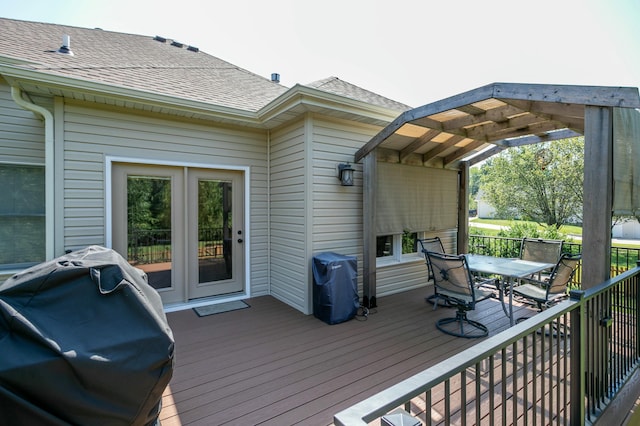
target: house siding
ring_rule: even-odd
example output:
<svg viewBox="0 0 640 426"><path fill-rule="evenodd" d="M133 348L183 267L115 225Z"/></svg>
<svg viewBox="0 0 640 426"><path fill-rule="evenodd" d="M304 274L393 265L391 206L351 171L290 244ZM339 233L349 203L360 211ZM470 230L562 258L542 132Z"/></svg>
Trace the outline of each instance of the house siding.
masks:
<svg viewBox="0 0 640 426"><path fill-rule="evenodd" d="M15 103L11 95L11 89L4 79L0 78L0 164L17 164L45 166L45 135L44 122L35 114L22 108ZM10 277L13 273L0 273L0 283ZM51 107L50 99L45 105Z"/></svg>
<svg viewBox="0 0 640 426"><path fill-rule="evenodd" d="M41 165L45 164L44 122L33 113L22 108L13 101L11 94L11 90L4 80L0 78L0 163L11 163Z"/></svg>
<svg viewBox="0 0 640 426"><path fill-rule="evenodd" d="M76 249L92 244L104 245L106 241L105 180L105 156L124 157L144 161L173 162L186 165L250 166L250 204L249 209L251 270L249 280L252 295L268 294L267 276L264 271L267 260L266 254L267 228L264 218L267 207L266 200L266 133L211 126L201 123L172 120L159 116L138 114L132 111L119 111L110 109L94 108L90 103L69 102L64 105L64 248Z"/></svg>
<svg viewBox="0 0 640 426"><path fill-rule="evenodd" d="M269 204L270 226L270 295L309 315L309 306L308 268L307 253L307 201L306 187L307 179L306 162L305 121L302 120L273 131L270 138L270 197Z"/></svg>
<svg viewBox="0 0 640 426"><path fill-rule="evenodd" d="M360 164L352 164L354 170L354 186L342 186L337 177L337 164L348 162L352 163L355 152L368 142L381 129L374 126L340 120L332 120L316 118L313 123L313 203L312 250L314 254L328 251L356 257L358 261L358 292L362 294L363 249L362 170Z"/></svg>

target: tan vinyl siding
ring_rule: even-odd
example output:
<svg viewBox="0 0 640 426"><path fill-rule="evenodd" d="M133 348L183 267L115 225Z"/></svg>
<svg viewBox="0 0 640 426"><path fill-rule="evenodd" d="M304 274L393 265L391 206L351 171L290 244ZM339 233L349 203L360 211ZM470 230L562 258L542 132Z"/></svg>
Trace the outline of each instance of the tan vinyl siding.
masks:
<svg viewBox="0 0 640 426"><path fill-rule="evenodd" d="M426 286L429 284L427 271L425 262L421 259L417 259L412 262L404 262L379 268L377 268L376 276L377 280L376 296L381 297L410 289Z"/></svg>
<svg viewBox="0 0 640 426"><path fill-rule="evenodd" d="M310 296L308 282L310 264L306 256L306 228L307 224L306 195L305 122L298 122L272 132L270 152L270 210L271 232L270 256L271 272L271 295L308 315Z"/></svg>
<svg viewBox="0 0 640 426"><path fill-rule="evenodd" d="M370 140L381 129L377 127L339 120L325 120L315 117L313 129L313 245L313 253L330 251L345 255L356 256L358 260L358 287L362 287L363 232L362 227L362 184L361 165L352 163L355 152ZM355 170L353 186L342 186L337 177L337 164L350 162Z"/></svg>
<svg viewBox="0 0 640 426"><path fill-rule="evenodd" d="M201 122L184 122L159 116L136 114L132 112L123 113L109 109L92 108L90 104L72 102L65 104L64 115L64 245L66 249L75 249L91 244L105 244L105 156L113 156L152 161L202 165L237 166L251 167L250 206L251 275L249 279L252 295L268 294L268 277L265 271L267 263L266 178L266 132L208 126Z"/></svg>
<svg viewBox="0 0 640 426"><path fill-rule="evenodd" d="M13 101L10 87L0 78L0 163L14 163L44 165L44 151L45 147L44 122L33 113L22 108Z"/></svg>

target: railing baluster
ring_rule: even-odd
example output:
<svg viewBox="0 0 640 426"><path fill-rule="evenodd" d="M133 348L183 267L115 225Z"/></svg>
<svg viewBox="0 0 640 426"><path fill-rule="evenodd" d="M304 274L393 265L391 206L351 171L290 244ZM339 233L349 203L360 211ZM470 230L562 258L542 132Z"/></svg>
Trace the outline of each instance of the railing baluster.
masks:
<svg viewBox="0 0 640 426"><path fill-rule="evenodd" d="M512 399L513 421L513 425L517 424L518 402L518 389L517 382L518 368L518 362L517 340L512 345Z"/></svg>
<svg viewBox="0 0 640 426"><path fill-rule="evenodd" d="M533 353L532 374L533 384L532 388L533 392L533 399L532 397L533 405L533 409L532 413L533 417L533 424L537 424L537 409L538 403L537 399L538 375L537 371L538 355L538 349L537 334L535 331L532 335L533 345L532 343Z"/></svg>
<svg viewBox="0 0 640 426"><path fill-rule="evenodd" d="M480 426L481 418L481 397L482 393L481 384L481 362L485 361L480 361L476 363L475 370L475 405L476 417L475 415L476 420L475 424Z"/></svg>
<svg viewBox="0 0 640 426"><path fill-rule="evenodd" d="M495 422L495 362L495 355L491 354L489 358L489 424L494 426Z"/></svg>
<svg viewBox="0 0 640 426"><path fill-rule="evenodd" d="M528 341L528 336L525 335L522 340L522 344L523 348L522 350L523 356L522 355L523 385L523 394L522 398L523 404L523 424L528 426L529 406L528 391L529 385L528 372L529 362L529 358L528 354L529 350Z"/></svg>
<svg viewBox="0 0 640 426"><path fill-rule="evenodd" d="M507 402L507 380L506 375L507 377L506 364L506 348L503 348L501 352L502 357L501 360L501 370L502 400L501 406L502 412L502 424L506 425L507 414L506 410Z"/></svg>
<svg viewBox="0 0 640 426"><path fill-rule="evenodd" d="M431 389L430 389L425 392L425 421L426 425L424 426L431 426L432 424L432 416L431 414L432 410L432 406Z"/></svg>
<svg viewBox="0 0 640 426"><path fill-rule="evenodd" d="M445 425L448 426L451 424L451 415L450 398L451 396L450 381L448 378L444 383L445 387L444 392L444 403L445 401L444 413Z"/></svg>
<svg viewBox="0 0 640 426"><path fill-rule="evenodd" d="M460 410L461 422L462 426L466 425L466 417L467 413L466 406L467 395L466 394L466 370L463 370L460 374Z"/></svg>

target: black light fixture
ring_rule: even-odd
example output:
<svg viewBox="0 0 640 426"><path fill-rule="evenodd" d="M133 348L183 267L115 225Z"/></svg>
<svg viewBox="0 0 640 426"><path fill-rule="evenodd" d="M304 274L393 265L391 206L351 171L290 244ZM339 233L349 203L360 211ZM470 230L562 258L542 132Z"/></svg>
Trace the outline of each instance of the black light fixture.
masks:
<svg viewBox="0 0 640 426"><path fill-rule="evenodd" d="M338 178L341 182L341 186L353 186L354 182L353 177L354 170L349 163L342 163L337 165L338 173Z"/></svg>

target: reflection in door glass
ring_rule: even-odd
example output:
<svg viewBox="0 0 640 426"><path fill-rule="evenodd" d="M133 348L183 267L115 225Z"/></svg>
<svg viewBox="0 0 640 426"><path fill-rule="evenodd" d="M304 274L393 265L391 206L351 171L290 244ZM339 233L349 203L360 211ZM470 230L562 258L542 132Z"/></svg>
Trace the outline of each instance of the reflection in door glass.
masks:
<svg viewBox="0 0 640 426"><path fill-rule="evenodd" d="M213 180L202 180L198 180L198 247L199 283L203 283L224 280L232 278L232 201L232 185L231 181Z"/></svg>
<svg viewBox="0 0 640 426"><path fill-rule="evenodd" d="M171 287L172 252L171 217L171 178L128 175L127 180L127 250L129 263L141 269L147 273L149 284L158 289Z"/></svg>

